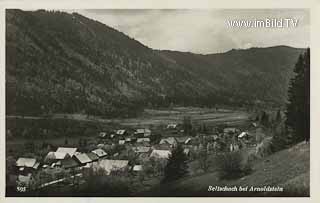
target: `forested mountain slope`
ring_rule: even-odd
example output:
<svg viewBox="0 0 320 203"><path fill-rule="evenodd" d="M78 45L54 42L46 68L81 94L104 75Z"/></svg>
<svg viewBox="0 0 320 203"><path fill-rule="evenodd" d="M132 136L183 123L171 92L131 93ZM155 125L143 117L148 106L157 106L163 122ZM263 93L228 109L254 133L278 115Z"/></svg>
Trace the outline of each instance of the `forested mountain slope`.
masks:
<svg viewBox="0 0 320 203"><path fill-rule="evenodd" d="M109 117L134 115L144 107L166 106L171 104L182 105L208 105L213 106L217 104L238 105L260 102L269 102L282 105L286 99L288 81L292 74L294 64L298 56L304 50L284 46L265 48L253 48L246 50L232 50L227 53L203 55L179 52L153 50L124 34L108 26L75 13L71 14L62 12L41 10L35 11L6 10L6 108L7 114L22 114L29 115L57 113L82 113L102 115Z"/></svg>

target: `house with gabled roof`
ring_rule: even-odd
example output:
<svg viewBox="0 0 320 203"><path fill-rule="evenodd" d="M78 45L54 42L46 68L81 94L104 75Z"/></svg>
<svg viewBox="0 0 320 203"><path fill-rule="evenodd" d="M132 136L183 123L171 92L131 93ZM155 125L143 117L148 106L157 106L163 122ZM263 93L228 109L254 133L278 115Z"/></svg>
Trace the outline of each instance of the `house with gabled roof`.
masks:
<svg viewBox="0 0 320 203"><path fill-rule="evenodd" d="M152 157L162 159L168 159L171 154L171 151L167 150L153 150L151 154L150 153L150 157Z"/></svg>
<svg viewBox="0 0 320 203"><path fill-rule="evenodd" d="M135 137L126 137L125 140L126 143L132 143L136 142L137 138Z"/></svg>
<svg viewBox="0 0 320 203"><path fill-rule="evenodd" d="M143 166L141 165L134 165L132 169L132 171L137 172L142 171L143 170Z"/></svg>
<svg viewBox="0 0 320 203"><path fill-rule="evenodd" d="M99 158L95 153L91 152L87 153L86 153L88 157L92 160L92 162L98 161L99 159Z"/></svg>
<svg viewBox="0 0 320 203"><path fill-rule="evenodd" d="M125 129L120 129L118 130L117 130L115 134L120 136L124 136L127 132Z"/></svg>
<svg viewBox="0 0 320 203"><path fill-rule="evenodd" d="M24 173L31 172L38 169L40 164L35 158L27 158L21 157L16 161L16 165L21 173L24 172Z"/></svg>
<svg viewBox="0 0 320 203"><path fill-rule="evenodd" d="M140 129L136 129L136 131L134 133L135 136L140 137L149 137L151 134L151 130L149 129L144 128Z"/></svg>
<svg viewBox="0 0 320 203"><path fill-rule="evenodd" d="M168 124L166 128L169 129L177 129L177 128L179 124L175 123L172 123Z"/></svg>
<svg viewBox="0 0 320 203"><path fill-rule="evenodd" d="M66 153L70 155L71 158L77 151L77 148L62 147L59 147L56 151L56 152L61 153Z"/></svg>
<svg viewBox="0 0 320 203"><path fill-rule="evenodd" d="M107 133L105 132L100 132L99 135L100 138L107 138Z"/></svg>
<svg viewBox="0 0 320 203"><path fill-rule="evenodd" d="M137 143L150 143L150 138L138 138L137 141Z"/></svg>
<svg viewBox="0 0 320 203"><path fill-rule="evenodd" d="M32 168L36 163L36 159L34 158L26 158L20 157L16 162L16 166L19 167L28 167Z"/></svg>
<svg viewBox="0 0 320 203"><path fill-rule="evenodd" d="M67 159L65 158L71 157L68 153L58 152L49 152L44 159L44 161L45 163L50 165L51 164L56 162L60 160Z"/></svg>
<svg viewBox="0 0 320 203"><path fill-rule="evenodd" d="M77 154L72 157L81 165L86 165L88 163L92 162L92 161L88 156L86 153L80 153L82 154Z"/></svg>
<svg viewBox="0 0 320 203"><path fill-rule="evenodd" d="M159 144L161 145L166 144L170 146L170 147L174 147L177 146L178 142L177 141L174 137L167 137L169 138L164 138L160 140Z"/></svg>
<svg viewBox="0 0 320 203"><path fill-rule="evenodd" d="M107 154L103 149L98 148L98 149L93 150L92 153L96 154L99 158L102 158L108 155Z"/></svg>
<svg viewBox="0 0 320 203"><path fill-rule="evenodd" d="M136 146L138 147L134 147L132 148L135 153L146 153L150 152L151 148L152 147L142 146Z"/></svg>
<svg viewBox="0 0 320 203"><path fill-rule="evenodd" d="M249 139L250 134L247 132L243 132L239 134L238 137L240 139Z"/></svg>
<svg viewBox="0 0 320 203"><path fill-rule="evenodd" d="M71 156L67 153L59 152L49 152L46 156L47 159L61 160L67 158L65 157Z"/></svg>

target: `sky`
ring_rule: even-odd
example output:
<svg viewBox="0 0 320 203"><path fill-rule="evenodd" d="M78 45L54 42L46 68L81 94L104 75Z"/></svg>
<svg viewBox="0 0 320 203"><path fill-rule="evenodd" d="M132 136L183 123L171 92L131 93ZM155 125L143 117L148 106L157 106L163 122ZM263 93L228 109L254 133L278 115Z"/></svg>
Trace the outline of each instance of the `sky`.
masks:
<svg viewBox="0 0 320 203"><path fill-rule="evenodd" d="M66 12L77 12L89 18L99 21L120 31L139 41L150 48L164 50L171 50L184 51L204 54L225 52L232 49L244 49L252 47L267 47L281 45L303 48L308 47L310 42L310 21L309 10L305 9L263 9L246 10L236 9L230 10L216 9L174 10L170 9L164 10L136 10L128 9L124 10L110 9L93 9L91 10L69 10ZM228 20L247 20L251 21L258 20L268 19L281 19L290 18L298 21L297 26L291 26L287 28L250 28L228 27Z"/></svg>

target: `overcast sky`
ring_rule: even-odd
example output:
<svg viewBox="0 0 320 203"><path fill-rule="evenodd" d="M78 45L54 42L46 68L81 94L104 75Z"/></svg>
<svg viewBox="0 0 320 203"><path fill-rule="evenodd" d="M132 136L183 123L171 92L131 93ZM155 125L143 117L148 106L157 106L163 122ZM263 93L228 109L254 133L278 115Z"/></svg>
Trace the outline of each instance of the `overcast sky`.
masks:
<svg viewBox="0 0 320 203"><path fill-rule="evenodd" d="M224 52L232 49L256 47L265 47L279 45L286 45L296 47L309 47L309 37L310 22L308 10L279 9L265 10L212 10L204 10L200 9L196 10L114 10L102 9L100 10L71 10L85 16L99 21L120 31L139 41L149 47L155 49L165 49L183 51L188 51L196 53L211 53ZM283 28L229 28L226 21L239 19L248 20L263 20L266 18L272 19L289 18L299 19L297 27Z"/></svg>

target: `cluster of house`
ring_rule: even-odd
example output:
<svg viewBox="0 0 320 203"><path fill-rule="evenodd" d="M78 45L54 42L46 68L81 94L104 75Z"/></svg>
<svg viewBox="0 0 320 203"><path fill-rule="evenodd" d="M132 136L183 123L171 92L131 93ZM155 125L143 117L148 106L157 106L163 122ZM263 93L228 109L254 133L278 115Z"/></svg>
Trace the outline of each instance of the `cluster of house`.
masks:
<svg viewBox="0 0 320 203"><path fill-rule="evenodd" d="M29 186L33 181L34 175L41 170L48 172L50 170L54 171L56 169L72 169L81 167L85 166L90 163L96 162L100 159L104 158L108 154L101 149L96 149L89 153L81 153L77 151L77 148L59 147L55 152L49 152L41 163L34 158L29 158L21 157L16 161L16 165L18 172L17 181L18 185L22 185Z"/></svg>
<svg viewBox="0 0 320 203"><path fill-rule="evenodd" d="M30 185L33 180L31 176L40 170L48 171L59 170L86 169L91 168L95 170L103 169L107 175L114 171L120 171L128 169L134 172L138 172L143 170L143 161L140 161L141 164L129 166L129 160L115 160L116 156L111 154L109 155L104 149L103 151L104 144L98 143L96 149L86 153L79 152L77 148L65 147L59 147L56 151L52 151L47 154L41 163L34 158L26 158L22 157L17 160L16 163L19 173L17 180L18 184ZM119 145L125 145L129 143L132 150L138 156L140 160L146 160L150 158L163 159L168 159L173 148L179 144L183 146L186 155L190 155L190 152L195 151L202 147L200 142L200 136L193 137L187 136L177 136L167 137L160 139L159 143L150 143L151 130L147 129L138 129L134 132L134 136L128 134L126 130L117 130L113 133L109 134L105 132L98 133L100 138L109 138L117 141ZM245 140L250 138L252 136L247 132L241 132L235 128L225 128L223 134L224 136L231 135L233 141L229 142L230 151L240 150L237 140ZM211 135L202 135L201 139L206 139L210 141L207 148L216 148L219 139L221 139L221 135L215 134ZM167 129L174 129L178 126L174 124L167 125Z"/></svg>
<svg viewBox="0 0 320 203"><path fill-rule="evenodd" d="M136 129L132 136L129 136L129 134L127 130L123 129L117 130L113 133L109 134L105 132L101 132L99 135L100 138L105 139L116 139L118 140L118 144L122 145L126 143L139 143L150 142L151 130L149 129L144 128L140 129Z"/></svg>

